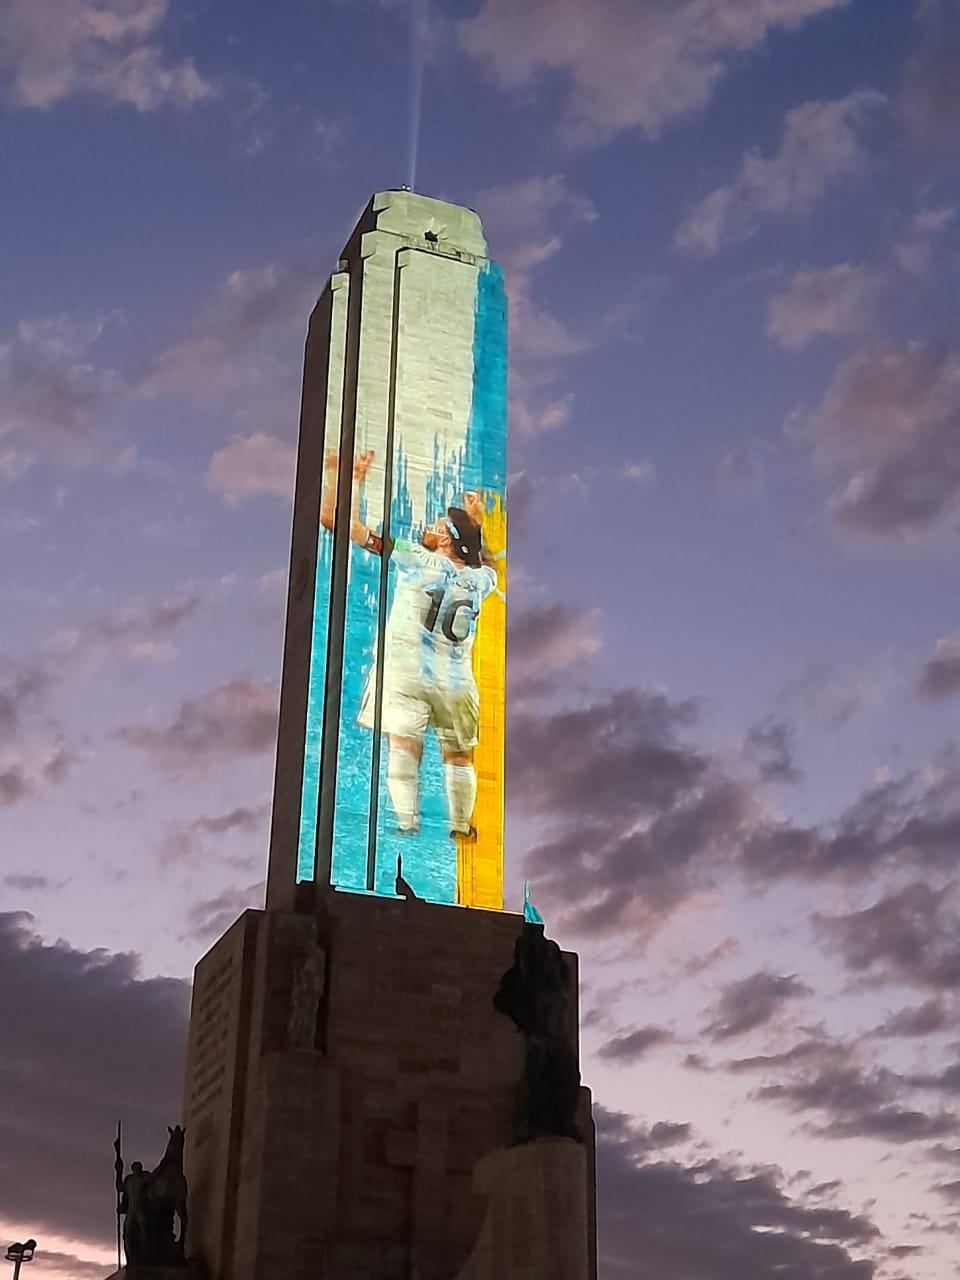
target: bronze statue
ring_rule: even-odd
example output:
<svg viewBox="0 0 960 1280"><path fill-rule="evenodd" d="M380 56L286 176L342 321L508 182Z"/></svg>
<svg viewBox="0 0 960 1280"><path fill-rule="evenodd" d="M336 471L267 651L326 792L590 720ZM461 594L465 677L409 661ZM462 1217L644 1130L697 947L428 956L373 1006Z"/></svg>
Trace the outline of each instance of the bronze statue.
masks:
<svg viewBox="0 0 960 1280"><path fill-rule="evenodd" d="M125 1175L119 1133L114 1145L117 1198L117 1212L124 1217L122 1236L128 1269L133 1273L138 1266L178 1266L184 1264L187 1223L187 1186L182 1167L185 1129L178 1125L168 1128L169 1139L164 1154L155 1169L146 1172L139 1161L132 1162L129 1173ZM179 1225L178 1231L173 1230L175 1216Z"/></svg>
<svg viewBox="0 0 960 1280"><path fill-rule="evenodd" d="M510 1018L525 1038L524 1072L518 1098L516 1141L526 1142L543 1137L565 1137L581 1140L575 1119L579 1093L580 1077L575 1053L567 1033L566 1020L570 977L558 945L545 937L543 923L524 922L515 944L513 966L503 976L493 1004L497 1011Z"/></svg>

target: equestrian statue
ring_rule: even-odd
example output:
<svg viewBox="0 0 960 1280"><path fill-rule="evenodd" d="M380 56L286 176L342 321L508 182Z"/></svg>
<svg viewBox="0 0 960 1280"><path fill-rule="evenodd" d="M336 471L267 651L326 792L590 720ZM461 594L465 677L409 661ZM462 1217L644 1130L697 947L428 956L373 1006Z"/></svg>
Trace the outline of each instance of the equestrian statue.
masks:
<svg viewBox="0 0 960 1280"><path fill-rule="evenodd" d="M140 1161L133 1161L125 1176L121 1149L120 1125L114 1145L117 1200L118 1246L121 1233L129 1276L135 1276L139 1267L180 1267L185 1265L186 1232L188 1224L187 1185L183 1170L184 1128L179 1125L168 1127L168 1142L162 1157L154 1170L145 1171Z"/></svg>

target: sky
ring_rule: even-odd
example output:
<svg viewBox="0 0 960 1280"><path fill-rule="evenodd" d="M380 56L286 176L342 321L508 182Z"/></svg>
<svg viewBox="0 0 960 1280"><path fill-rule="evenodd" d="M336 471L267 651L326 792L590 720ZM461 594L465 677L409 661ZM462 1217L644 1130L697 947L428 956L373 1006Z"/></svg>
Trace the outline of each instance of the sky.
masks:
<svg viewBox="0 0 960 1280"><path fill-rule="evenodd" d="M510 293L510 524L507 905L518 909L525 877L552 936L582 956L582 1072L597 1104L602 1280L949 1280L960 1230L958 853L960 849L960 330L960 6L949 0L79 0L0 0L0 1025L0 1234L41 1241L32 1273L52 1280L103 1276L113 1255L112 1132L122 1115L130 1153L153 1163L178 1106L192 965L243 908L263 899L303 338L310 309L370 193L399 184L478 209Z"/></svg>

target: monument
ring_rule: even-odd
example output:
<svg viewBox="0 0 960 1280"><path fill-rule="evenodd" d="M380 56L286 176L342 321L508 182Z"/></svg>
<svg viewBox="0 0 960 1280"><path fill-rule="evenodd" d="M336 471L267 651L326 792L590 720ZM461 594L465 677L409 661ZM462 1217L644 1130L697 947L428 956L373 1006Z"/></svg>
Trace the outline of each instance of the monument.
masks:
<svg viewBox="0 0 960 1280"><path fill-rule="evenodd" d="M502 910L506 526L506 309L501 273L489 257L476 213L402 189L375 194L358 221L310 319L305 356L266 907L245 912L196 965L183 1112L189 1211L186 1251L215 1280L586 1280L595 1273L593 1139L589 1094L578 1081L577 959L549 942L535 917Z"/></svg>

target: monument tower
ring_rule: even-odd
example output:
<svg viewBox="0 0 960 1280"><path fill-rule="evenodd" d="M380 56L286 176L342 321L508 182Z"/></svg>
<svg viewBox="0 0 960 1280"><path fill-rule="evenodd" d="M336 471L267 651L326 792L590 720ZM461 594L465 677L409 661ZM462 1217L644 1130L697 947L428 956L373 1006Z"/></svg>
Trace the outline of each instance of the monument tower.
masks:
<svg viewBox="0 0 960 1280"><path fill-rule="evenodd" d="M500 1280L587 1280L593 1269L593 1137L588 1092L578 1087L576 961L544 938L542 926L502 910L504 693L506 558L506 309L501 274L491 262L476 213L404 190L375 194L362 214L311 316L305 355L266 908L245 912L198 964L195 975L184 1098L190 1213L187 1247L220 1280Z"/></svg>

